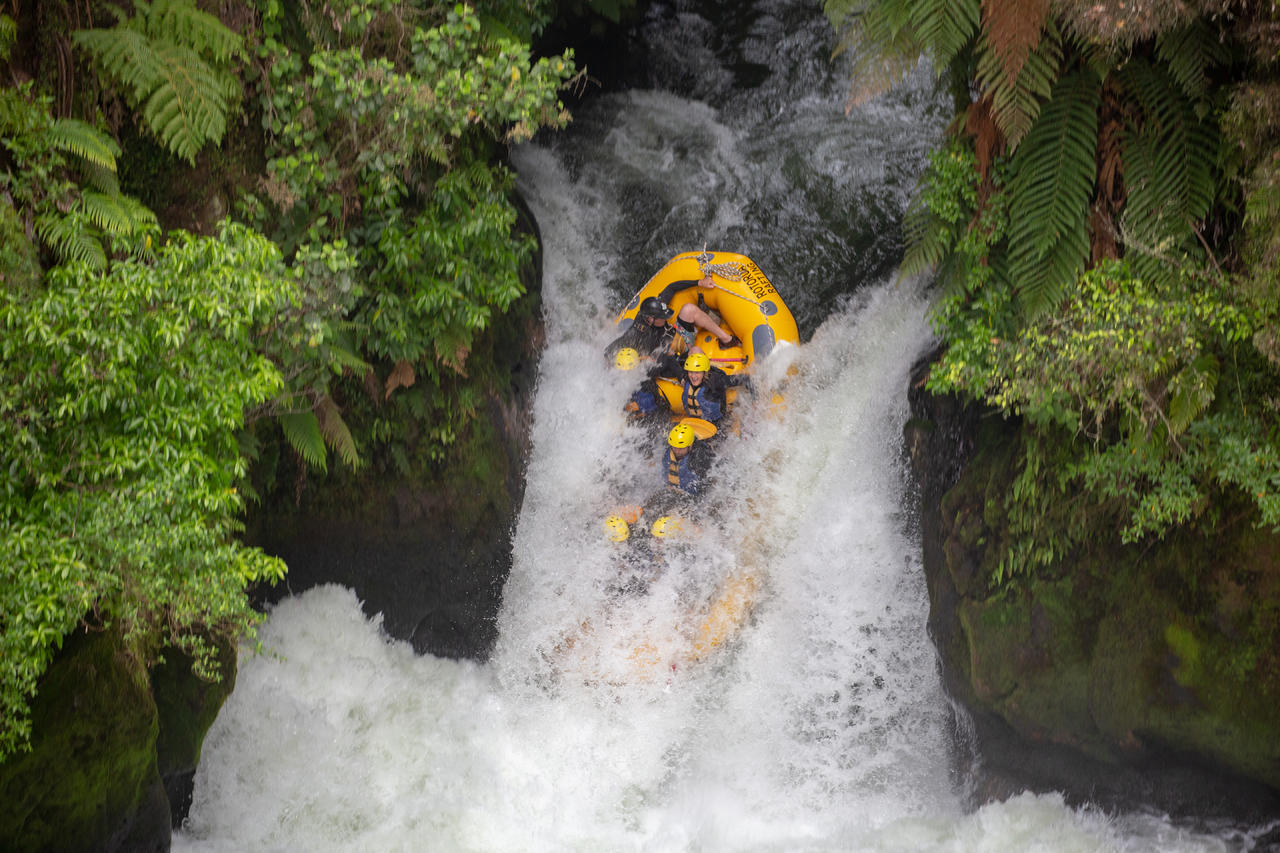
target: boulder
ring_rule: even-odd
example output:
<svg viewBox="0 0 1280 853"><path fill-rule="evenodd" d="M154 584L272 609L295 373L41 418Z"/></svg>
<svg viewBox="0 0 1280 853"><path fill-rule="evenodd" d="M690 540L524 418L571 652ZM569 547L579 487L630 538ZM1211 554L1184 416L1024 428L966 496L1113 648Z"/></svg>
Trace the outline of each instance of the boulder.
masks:
<svg viewBox="0 0 1280 853"><path fill-rule="evenodd" d="M126 653L117 630L77 630L67 637L58 656L38 684L32 707L31 751L9 756L0 767L0 849L15 851L167 851L170 845L170 811L156 761L157 713L144 669Z"/></svg>

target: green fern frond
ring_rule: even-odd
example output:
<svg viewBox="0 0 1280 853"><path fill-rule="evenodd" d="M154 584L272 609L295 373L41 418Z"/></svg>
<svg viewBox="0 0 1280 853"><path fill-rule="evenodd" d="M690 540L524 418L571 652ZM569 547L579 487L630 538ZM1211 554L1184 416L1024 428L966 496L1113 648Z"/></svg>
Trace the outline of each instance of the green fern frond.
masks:
<svg viewBox="0 0 1280 853"><path fill-rule="evenodd" d="M1140 108L1143 116L1124 134L1122 155L1128 196L1122 222L1125 244L1138 275L1150 281L1169 281L1183 255L1199 256L1200 248L1195 229L1212 207L1216 190L1213 164L1217 161L1219 138L1212 124L1198 119L1194 103L1170 75L1146 62L1136 60L1128 64L1120 79Z"/></svg>
<svg viewBox="0 0 1280 853"><path fill-rule="evenodd" d="M17 28L16 23L12 18L7 15L0 15L0 62L6 62L9 60L11 49L17 38Z"/></svg>
<svg viewBox="0 0 1280 853"><path fill-rule="evenodd" d="M337 373L345 370L349 370L359 375L363 375L372 369L370 364L361 358L353 351L354 347L344 346L331 342L328 349L332 365Z"/></svg>
<svg viewBox="0 0 1280 853"><path fill-rule="evenodd" d="M110 237L130 241L158 228L157 219L152 211L136 199L119 193L104 193L91 190L83 190L76 208L92 225Z"/></svg>
<svg viewBox="0 0 1280 853"><path fill-rule="evenodd" d="M902 276L910 276L936 269L948 248L947 231L942 220L931 212L917 197L908 208L903 219L904 242L907 246L898 272Z"/></svg>
<svg viewBox="0 0 1280 853"><path fill-rule="evenodd" d="M243 56L243 38L223 25L218 18L197 8L188 0L152 0L147 17L148 32L154 38L188 46L199 53L210 56L216 63L225 63L235 58Z"/></svg>
<svg viewBox="0 0 1280 853"><path fill-rule="evenodd" d="M206 141L221 139L225 132L228 106L225 94L225 81L191 49L176 45L160 45L155 49L161 68L161 82L143 104L143 115L148 124L166 146L183 158L191 162Z"/></svg>
<svg viewBox="0 0 1280 853"><path fill-rule="evenodd" d="M1086 262L1089 248L1087 218L1095 181L1098 113L1101 98L1099 78L1085 69L1063 77L1054 88L1052 96L1014 156L1011 166L1013 175L1010 185L1010 273L1016 286L1024 312L1033 317L1058 302L1065 286L1074 281Z"/></svg>
<svg viewBox="0 0 1280 853"><path fill-rule="evenodd" d="M833 55L838 56L847 51L854 56L850 72L850 85L845 108L851 109L888 91L916 67L924 50L914 36L907 7L891 3L855 8L846 3L828 0L825 10L842 36Z"/></svg>
<svg viewBox="0 0 1280 853"><path fill-rule="evenodd" d="M111 195L91 190L83 190L78 205L79 209L93 225L108 235L119 237L133 235L137 225L126 206L122 204L120 195Z"/></svg>
<svg viewBox="0 0 1280 853"><path fill-rule="evenodd" d="M918 41L927 47L937 68L944 69L978 33L981 10L980 0L915 0L911 18Z"/></svg>
<svg viewBox="0 0 1280 853"><path fill-rule="evenodd" d="M239 430L236 437L239 455L252 462L256 462L260 459L262 443L256 434L249 428Z"/></svg>
<svg viewBox="0 0 1280 853"><path fill-rule="evenodd" d="M116 169L116 162L122 151L114 140L91 125L78 119L63 118L55 120L48 130L48 138L55 147L64 152L81 158L88 163L114 173Z"/></svg>
<svg viewBox="0 0 1280 853"><path fill-rule="evenodd" d="M1028 54L1016 77L1011 79L1007 76L1005 63L990 46L984 34L979 46L976 77L980 88L992 97L992 112L996 123L1008 142L1010 151L1015 150L1034 124L1044 103L1050 96L1063 59L1062 43L1058 31L1050 22L1040 40Z"/></svg>
<svg viewBox="0 0 1280 853"><path fill-rule="evenodd" d="M113 170L108 170L86 160L81 162L80 167L81 184L101 192L114 195L120 193L118 174Z"/></svg>
<svg viewBox="0 0 1280 853"><path fill-rule="evenodd" d="M150 41L145 34L129 27L123 25L110 29L81 30L73 32L72 37L75 44L88 52L108 76L127 89L129 102L136 106L154 90L160 77L161 70Z"/></svg>
<svg viewBox="0 0 1280 853"><path fill-rule="evenodd" d="M312 411L280 414L277 419L285 436L291 445L307 464L322 470L327 470L327 454L318 419Z"/></svg>
<svg viewBox="0 0 1280 853"><path fill-rule="evenodd" d="M119 194L119 203L124 207L134 224L134 232L144 232L150 229L158 229L159 225L155 213L148 207L133 196L123 194Z"/></svg>
<svg viewBox="0 0 1280 853"><path fill-rule="evenodd" d="M1208 69L1226 64L1230 57L1226 47L1213 30L1206 19L1197 17L1187 26L1176 30L1163 32L1156 38L1156 55L1167 65L1170 74L1187 97L1198 104L1203 103L1208 95Z"/></svg>
<svg viewBox="0 0 1280 853"><path fill-rule="evenodd" d="M94 58L105 73L126 89L130 105L141 109L146 126L170 150L192 163L198 150L208 142L219 142L225 134L228 111L241 95L235 77L222 67L243 53L242 37L223 26L217 18L197 9L190 0L155 0L150 4L135 2L138 14L111 29L84 30L73 33L74 41Z"/></svg>
<svg viewBox="0 0 1280 853"><path fill-rule="evenodd" d="M36 233L44 244L50 248L61 262L81 262L96 270L104 269L107 264L106 253L100 240L90 230L87 222L80 216L48 213L37 217L35 224Z"/></svg>
<svg viewBox="0 0 1280 853"><path fill-rule="evenodd" d="M361 461L352 435L336 404L331 397L326 396L321 401L316 410L321 431L327 444L334 449L345 464L352 469L360 468Z"/></svg>

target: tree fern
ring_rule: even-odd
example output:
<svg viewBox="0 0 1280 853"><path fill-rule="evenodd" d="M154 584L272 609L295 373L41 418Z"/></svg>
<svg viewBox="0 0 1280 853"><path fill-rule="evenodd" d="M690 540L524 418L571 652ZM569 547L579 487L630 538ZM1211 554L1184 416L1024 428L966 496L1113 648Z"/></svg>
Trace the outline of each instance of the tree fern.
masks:
<svg viewBox="0 0 1280 853"><path fill-rule="evenodd" d="M1175 266L1186 254L1199 255L1200 249L1195 229L1212 206L1215 190L1213 163L1217 160L1216 128L1197 118L1194 104L1170 75L1148 62L1134 60L1127 65L1121 79L1141 110L1141 118L1125 133L1123 154L1128 197L1122 220L1123 235L1130 259L1140 276L1153 281L1169 280Z"/></svg>
<svg viewBox="0 0 1280 853"><path fill-rule="evenodd" d="M1012 67L990 41L990 36L985 33L979 47L976 77L979 87L991 97L993 117L1012 150L1017 148L1036 120L1042 105L1049 97L1062 63L1062 44L1057 29L1050 25L1047 30L1029 51L1013 76L1009 72Z"/></svg>
<svg viewBox="0 0 1280 853"><path fill-rule="evenodd" d="M160 76L159 64L154 54L150 40L144 31L132 28L137 25L131 19L111 29L78 30L73 33L73 41L92 55L99 65L115 82L128 90L128 99L131 104L138 104L151 92Z"/></svg>
<svg viewBox="0 0 1280 853"><path fill-rule="evenodd" d="M983 38L990 52L1000 61L1005 79L1016 80L1030 54L1039 45L1049 12L1049 0L983 0Z"/></svg>
<svg viewBox="0 0 1280 853"><path fill-rule="evenodd" d="M921 197L917 196L912 201L904 215L903 233L906 250L899 268L899 275L907 277L935 269L943 258L949 247L947 224L928 209L921 201Z"/></svg>
<svg viewBox="0 0 1280 853"><path fill-rule="evenodd" d="M35 221L35 229L42 242L52 250L59 260L84 263L94 270L104 269L107 264L106 252L101 241L93 231L91 225L83 215L66 215L53 211L38 216Z"/></svg>
<svg viewBox="0 0 1280 853"><path fill-rule="evenodd" d="M143 106L143 115L149 127L173 152L192 162L196 154L206 141L220 141L225 133L229 90L227 77L204 63L194 51L181 45L163 44L155 46L155 54L159 62L159 81Z"/></svg>
<svg viewBox="0 0 1280 853"><path fill-rule="evenodd" d="M848 109L857 106L889 90L918 64L923 48L915 37L910 18L911 9L907 2L894 2L874 4L851 2L847 0L827 0L825 7L828 16L842 34L834 55L850 52L853 57L847 101Z"/></svg>
<svg viewBox="0 0 1280 853"><path fill-rule="evenodd" d="M329 341L328 352L335 372L348 370L359 375L367 373L371 368L370 364L356 354L356 348L348 342L339 343L335 341Z"/></svg>
<svg viewBox="0 0 1280 853"><path fill-rule="evenodd" d="M1185 367L1170 381L1167 420L1170 437L1175 440L1189 427L1193 420L1206 411L1214 399L1219 376L1219 362L1212 354L1204 354Z"/></svg>
<svg viewBox="0 0 1280 853"><path fill-rule="evenodd" d="M7 62L9 58L12 46L16 42L17 36L17 28L16 23L12 18L7 15L0 14L0 61Z"/></svg>
<svg viewBox="0 0 1280 853"><path fill-rule="evenodd" d="M1201 112L1207 108L1206 100L1208 92L1208 69L1226 64L1230 54L1204 18L1197 18L1189 25L1176 30L1161 33L1156 40L1156 54L1167 66L1171 75L1187 97L1202 107Z"/></svg>
<svg viewBox="0 0 1280 853"><path fill-rule="evenodd" d="M978 34L981 6L979 0L914 0L911 17L918 41L927 47L936 66L940 70L949 64Z"/></svg>
<svg viewBox="0 0 1280 853"><path fill-rule="evenodd" d="M224 64L239 56L243 49L243 41L241 37L227 28L214 16L196 8L190 0L154 0L149 4L138 3L139 8L147 10L148 31L153 37L174 43L189 46L194 50L208 55L217 63Z"/></svg>
<svg viewBox="0 0 1280 853"><path fill-rule="evenodd" d="M1077 71L1061 79L1014 157L1012 165L1010 216L1010 274L1016 286L1023 310L1032 317L1057 302L1067 284L1074 280L1088 259L1089 242L1087 224L1089 205L1094 186L1100 82L1092 71Z"/></svg>
<svg viewBox="0 0 1280 853"><path fill-rule="evenodd" d="M125 89L127 101L141 111L147 127L172 151L190 162L207 142L219 142L225 133L228 112L239 98L239 85L226 66L243 52L241 37L227 29L214 17L197 9L191 0L155 0L151 4L135 0L136 15L113 28L76 31L73 35L75 42L93 56L103 71Z"/></svg>
<svg viewBox="0 0 1280 853"><path fill-rule="evenodd" d="M112 195L91 190L83 190L78 205L91 223L105 233L114 236L129 236L136 232L141 224L134 220L133 212L120 195Z"/></svg>

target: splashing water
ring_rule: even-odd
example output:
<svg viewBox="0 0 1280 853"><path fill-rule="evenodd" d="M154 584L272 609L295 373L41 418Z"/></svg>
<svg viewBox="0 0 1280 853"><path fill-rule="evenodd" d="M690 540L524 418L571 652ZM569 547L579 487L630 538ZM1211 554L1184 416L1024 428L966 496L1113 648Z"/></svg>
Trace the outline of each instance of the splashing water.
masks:
<svg viewBox="0 0 1280 853"><path fill-rule="evenodd" d="M909 366L931 344L921 284L888 281L881 260L898 252L896 223L939 122L925 74L904 95L844 117L837 75L805 62L750 93L732 91L714 55L697 51L704 102L655 90L602 96L579 115L571 132L515 152L514 163L543 235L546 337L533 413L532 451L494 654L486 664L421 657L383 635L349 590L324 586L277 605L261 633L266 654L243 656L237 685L205 742L191 815L174 849L200 851L1214 851L1234 849L1227 839L1196 835L1151 815L1113 816L1067 807L1060 796L1024 795L966 813L963 768L953 759L951 719L925 626L928 608L901 444ZM777 350L756 375L755 400L783 393L785 410L742 404L742 430L723 439L694 540L666 554L666 569L644 596L617 597L618 554L601 533L601 519L620 503L638 503L662 484L654 439L619 414L635 378L608 369L601 356L615 311L668 257L704 244L753 256L793 308L807 343ZM743 43L765 69L780 65L778 44L811 58L830 49L826 25L805 3L759 2ZM731 642L697 663L683 657L702 608L735 573L760 582L757 606ZM705 30L686 12L647 25L660 38L673 24ZM632 654L645 641L656 648L654 665L637 665Z"/></svg>

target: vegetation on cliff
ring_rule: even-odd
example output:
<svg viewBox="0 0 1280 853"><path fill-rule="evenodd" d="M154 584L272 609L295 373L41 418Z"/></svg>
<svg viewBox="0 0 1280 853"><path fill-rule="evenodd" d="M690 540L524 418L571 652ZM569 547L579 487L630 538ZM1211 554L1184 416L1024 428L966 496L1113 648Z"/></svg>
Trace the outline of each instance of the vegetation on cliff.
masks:
<svg viewBox="0 0 1280 853"><path fill-rule="evenodd" d="M1132 761L1153 777L1180 761L1216 767L1275 791L1280 632L1280 301L1275 270L1280 214L1276 191L1280 129L1280 19L1272 5L1235 0L1088 0L826 0L854 55L853 100L868 97L926 56L953 87L957 114L910 211L904 272L934 271L939 286L933 321L944 350L928 371L927 390L996 409L1007 421L983 420L964 448L964 472L932 498L926 543L933 629L950 692L971 711L988 745L1015 731L1024 741L1001 760L1020 783L1076 790L1089 799L1131 798L1123 783L1108 793L1088 771L1082 780L1053 756L1058 744L1113 767ZM1241 809L1227 798L1182 801L1173 783L1150 801L1181 810Z"/></svg>
<svg viewBox="0 0 1280 853"><path fill-rule="evenodd" d="M466 5L369 0L319 2L139 0L122 8L99 2L23 4L14 17L0 14L0 326L0 442L8 467L0 515L0 759L24 747L30 734L30 697L66 634L79 626L118 632L139 674L167 644L191 654L197 674L216 675L214 638L238 637L255 622L244 589L283 574L283 564L236 541L245 501L255 497L248 470L266 447L289 447L315 469L327 468L331 451L349 468L389 450L411 428L425 457L441 457L462 432L489 374L468 359L479 337L523 290L518 273L534 247L516 228L510 175L500 164L500 146L569 121L557 94L576 74L571 53L535 60L528 43L553 12L550 0L494 0ZM190 216L190 205L233 213L230 220ZM199 223L202 235L169 230L175 221Z"/></svg>
<svg viewBox="0 0 1280 853"><path fill-rule="evenodd" d="M1249 505L1256 525L1280 528L1280 303L1274 275L1280 215L1276 192L1280 97L1275 81L1280 21L1269 4L1212 0L1165 3L1062 0L827 0L827 9L855 53L853 101L869 97L926 55L954 85L957 113L944 147L936 152L910 219L905 273L934 268L941 288L934 321L946 350L928 380L933 391L957 391L1024 418L1030 433L1018 478L1005 499L1009 525L1016 534L996 568L996 581L1052 565L1101 529L1117 529L1125 542L1163 537L1177 527L1212 530L1227 506Z"/></svg>

